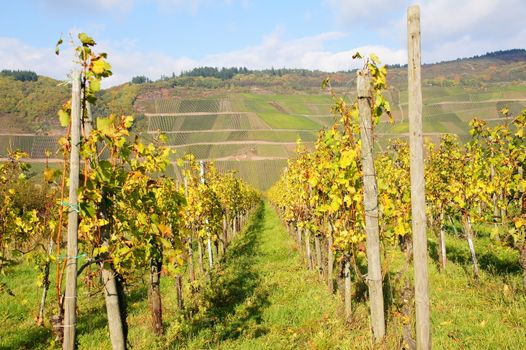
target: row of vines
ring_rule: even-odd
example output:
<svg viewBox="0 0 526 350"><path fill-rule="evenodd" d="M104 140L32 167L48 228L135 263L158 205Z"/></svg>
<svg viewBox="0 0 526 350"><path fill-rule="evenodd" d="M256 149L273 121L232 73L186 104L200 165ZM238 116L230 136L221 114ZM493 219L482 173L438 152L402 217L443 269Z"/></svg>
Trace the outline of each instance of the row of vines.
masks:
<svg viewBox="0 0 526 350"><path fill-rule="evenodd" d="M161 277L173 279L173 293L177 295L177 304L182 317L191 320L200 306L193 301L209 280L235 235L240 231L260 202L259 193L235 176L235 172L219 172L213 164L198 163L190 154L179 160L183 181L178 181L164 175L174 151L165 144L165 137L161 134L148 144L133 134L133 117L127 116L92 119L90 110L100 89L100 79L111 75L111 67L106 60L106 55L93 52L95 42L85 34L79 34L80 44L75 50L81 67L80 82L81 138L77 145L72 140L75 102L68 101L59 112L60 123L66 128L66 135L59 140L64 159L62 170L45 167L41 182L29 179L30 167L22 161L28 155L21 152L12 152L7 162L0 164L0 273L8 276L16 271L15 265L31 260L40 271L38 284L43 290L36 318L36 324L52 327L56 344L64 340L63 349L72 349L77 346L75 339L77 304L73 303L73 314L68 317L68 302L77 298L76 284L79 280L90 294L104 294L111 342L114 349L128 349L126 311L127 286L142 281L148 275L148 295L153 331L157 336L163 333L163 312L160 285ZM74 146L80 153L77 200L66 194L75 181L67 180L75 165L67 161ZM66 253L65 244L71 245L71 236L66 234L66 228L71 229L71 213L78 228L73 239L78 243L75 254ZM13 294L5 283L0 286L1 292ZM74 288L71 295L66 290L72 284ZM73 278L67 273L73 265ZM56 300L50 301L47 294L54 296Z"/></svg>
<svg viewBox="0 0 526 350"><path fill-rule="evenodd" d="M268 192L269 199L277 210L288 230L304 253L308 268L317 270L332 292L339 288L344 297L346 318L352 319L354 306L362 300L372 300L371 289L372 275L367 246L366 217L373 213L378 222L380 238L381 278L385 296L390 300L384 304L388 321L381 320L382 324L391 322L400 332L399 348L415 348L415 320L413 280L410 276L413 244L411 221L410 155L408 141L394 138L382 153L375 147L374 174L365 174L362 148L368 142L360 136L360 115L363 107L358 100L349 103L333 94L335 103L333 111L337 117L332 127L320 132L313 151L309 151L299 143L295 159L291 160L281 177ZM446 268L446 227L456 228L460 225L472 258L474 279L479 277L474 227L490 227L495 243L512 247L518 251L520 264L524 272L524 289L526 293L526 181L523 172L526 155L525 129L526 125L526 111L512 117L507 109L502 109L504 123L490 127L483 120L475 119L470 123L471 140L464 144L460 143L456 135L446 134L437 142L425 144L425 174L426 214L429 230L434 234L437 244L437 263L443 272ZM372 112L371 121L373 127L383 115L389 115L389 106L381 94L387 83L385 67L379 67L377 59L373 57L367 61L364 71L372 77L369 89L371 98L366 108ZM365 207L364 202L364 183L367 176L374 176L378 202L375 208ZM381 342L383 335L377 338L372 324L374 339Z"/></svg>

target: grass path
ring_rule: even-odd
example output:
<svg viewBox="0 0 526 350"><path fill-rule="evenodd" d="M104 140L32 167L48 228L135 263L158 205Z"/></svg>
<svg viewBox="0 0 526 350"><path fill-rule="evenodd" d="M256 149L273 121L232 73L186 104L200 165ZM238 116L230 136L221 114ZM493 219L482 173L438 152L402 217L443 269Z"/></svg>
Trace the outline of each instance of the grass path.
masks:
<svg viewBox="0 0 526 350"><path fill-rule="evenodd" d="M264 204L262 209L256 216L251 227L236 240L225 261L222 276L211 287L222 292L210 298L212 307L208 314L214 321L213 326L201 328L189 337L191 343L185 344L191 349L371 349L367 305L362 300L354 303L354 317L350 324L344 324L340 296L330 295L315 272L307 271L293 241L285 231L276 214L268 205ZM432 305L433 344L439 349L526 349L526 337L524 333L526 314L526 299L515 286L520 279L520 275L512 274L501 277L497 274L485 271L477 284L470 277L470 263L461 261L456 256L468 257L464 241L448 236L449 262L447 273L441 274L431 260L429 264ZM397 316L388 315L387 339L380 349L398 349L402 322ZM481 262L485 252L494 251L487 247L480 247Z"/></svg>
<svg viewBox="0 0 526 350"><path fill-rule="evenodd" d="M185 320L178 311L173 278L167 277L162 278L163 309L165 334L158 338L151 333L146 282L136 275L127 295L130 346L136 350L185 349L191 350L278 349L371 349L367 305L363 299L355 298L353 305L353 320L348 324L344 324L340 296L329 294L315 272L306 270L302 258L273 210L265 203L250 221L249 227L233 241L219 267L215 269L210 281L196 286L201 291L192 296L186 283L185 303L193 313L191 321ZM433 338L434 348L447 350L466 349L526 349L526 298L522 291L520 270L516 266L517 257L503 247L498 249L484 237L478 237L476 243L481 270L481 280L473 281L468 250L464 240L448 235L447 240L449 264L446 273L439 273L435 263L436 243L429 241L433 258L429 263ZM8 279L0 277L18 297L4 296L0 301L0 349L59 349L59 343L52 347L49 328L36 327L33 318L41 291L35 285L37 271L29 264L22 264L11 271ZM79 349L93 350L110 349L104 303L101 293L92 295L80 282L78 330ZM398 349L401 320L397 312L388 312L386 343L376 349ZM55 295L51 289L49 310Z"/></svg>
<svg viewBox="0 0 526 350"><path fill-rule="evenodd" d="M294 248L294 243L288 236L273 210L265 203L245 234L237 239L231 248L218 279L213 282L218 293L208 297L212 306L208 316L216 321L213 326L200 328L187 346L191 349L324 349L352 348L349 337L349 331L343 323L339 310L341 303L327 292L323 284L318 281L317 273L305 270L299 255Z"/></svg>

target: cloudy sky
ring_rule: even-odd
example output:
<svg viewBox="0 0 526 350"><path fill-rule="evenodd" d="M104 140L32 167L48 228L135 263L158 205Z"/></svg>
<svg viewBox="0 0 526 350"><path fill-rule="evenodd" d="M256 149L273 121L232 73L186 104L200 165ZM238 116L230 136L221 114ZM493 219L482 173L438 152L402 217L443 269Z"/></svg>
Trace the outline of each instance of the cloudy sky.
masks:
<svg viewBox="0 0 526 350"><path fill-rule="evenodd" d="M375 53L386 63L406 63L406 7L415 1L399 0L130 0L18 0L3 2L0 14L0 69L28 69L63 80L71 68L71 47L65 44L61 57L54 56L54 46L60 35L66 40L80 32L86 32L95 38L101 51L107 52L115 74L105 86L122 83L137 75L146 75L153 79L199 66L245 66L249 68L304 68L334 71L355 68L356 63L351 58L354 52ZM470 56L500 49L523 48L526 42L526 27L522 24L526 15L526 0L417 0L422 12L423 61L432 62Z"/></svg>

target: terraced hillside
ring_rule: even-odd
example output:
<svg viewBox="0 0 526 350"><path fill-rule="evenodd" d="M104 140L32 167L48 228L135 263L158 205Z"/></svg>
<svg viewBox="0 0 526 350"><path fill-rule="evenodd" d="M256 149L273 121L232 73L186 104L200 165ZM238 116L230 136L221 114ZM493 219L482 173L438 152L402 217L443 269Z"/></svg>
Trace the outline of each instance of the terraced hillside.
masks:
<svg viewBox="0 0 526 350"><path fill-rule="evenodd" d="M145 134L153 135L163 131L167 136L169 145L177 151L174 160L174 172L177 173L176 158L190 152L200 160L215 161L219 169L238 171L241 176L259 188L265 190L275 181L285 166L287 159L293 156L297 140L301 139L308 147L315 140L317 131L326 124L325 120L330 118L330 97L323 95L282 95L243 93L210 95L206 97L180 98L174 88L173 96L139 102L136 108L145 111L146 127ZM325 114L320 113L325 110Z"/></svg>
<svg viewBox="0 0 526 350"><path fill-rule="evenodd" d="M161 132L166 133L169 145L177 151L175 159L187 153L194 153L199 160L215 160L220 169L235 169L249 182L263 190L275 181L285 166L287 159L293 155L297 139L301 139L307 146L311 146L319 129L331 125L333 118L331 111L332 98L318 86L328 74L314 71L305 76L292 73L281 76L268 76L263 72L256 72L250 75L225 81L214 81L219 87L211 88L201 84L209 81L203 78L175 78L141 85L126 84L104 91L94 110L95 115L105 116L111 111L116 113L135 114L137 122L136 132L149 137ZM506 106L513 116L526 107L526 51L514 50L481 57L423 66L424 131L429 138L435 139L444 133L454 133L467 140L470 120L475 117L494 123L503 118L499 111ZM58 109L67 95L64 87L48 78L41 78L37 83L22 83L3 78L3 103L0 108L0 159L11 149L21 149L42 164L46 149L51 152L50 162L60 162L56 142L62 130L57 128L56 116L50 111ZM394 121L392 125L383 120L376 130L383 146L391 138L406 135L408 131L407 108L406 70L403 66L389 69L390 87L386 94L391 103ZM355 74L348 72L330 74L335 89L338 94L352 100ZM44 85L50 89L50 99L45 98ZM177 174L176 167L170 172Z"/></svg>
<svg viewBox="0 0 526 350"><path fill-rule="evenodd" d="M423 88L424 104L423 114L425 118L424 123L424 131L431 133L442 133L446 132L458 134L462 137L467 137L469 121L475 117L486 120L490 123L495 123L504 116L499 112L505 107L509 109L512 115L516 114L526 108L526 84L522 82L511 82L490 85L483 88L451 87L438 87L428 86ZM398 105L393 110L397 123L390 127L384 127L381 132L392 133L404 133L408 131L407 116L407 91L401 91Z"/></svg>

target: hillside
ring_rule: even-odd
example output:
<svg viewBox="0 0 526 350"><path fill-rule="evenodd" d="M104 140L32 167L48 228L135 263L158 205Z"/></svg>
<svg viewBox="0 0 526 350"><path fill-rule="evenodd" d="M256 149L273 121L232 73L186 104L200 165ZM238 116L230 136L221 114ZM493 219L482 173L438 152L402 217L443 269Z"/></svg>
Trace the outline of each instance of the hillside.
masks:
<svg viewBox="0 0 526 350"><path fill-rule="evenodd" d="M94 110L96 116L106 116L110 111L120 114L135 114L137 122L135 131L149 137L161 132L167 134L169 143L177 152L177 158L188 152L203 160L215 160L219 169L237 169L241 176L264 191L273 183L294 151L298 137L308 145L314 141L318 130L331 123L331 97L319 87L323 79L328 76L338 94L348 96L353 94L355 72L326 73L317 71L273 69L264 71L248 71L223 79L212 70L211 76L193 76L187 73L180 76L142 84L125 84L103 91ZM424 131L430 138L443 133L455 133L465 139L468 135L468 122L475 116L493 123L501 118L499 111L506 106L513 115L526 107L526 50L508 50L460 60L423 65ZM0 135L0 153L4 155L7 149L21 148L29 153L32 158L43 158L45 150L54 150L59 129L55 112L68 95L67 88L48 78L41 77L35 82L22 82L0 76ZM386 94L391 102L395 124L383 123L376 129L384 145L390 137L403 135L408 132L407 111L406 71L404 67L389 67L389 89Z"/></svg>
<svg viewBox="0 0 526 350"><path fill-rule="evenodd" d="M53 79L41 76L35 81L20 81L8 76L0 75L0 131L3 133L26 133L28 132L44 134L57 129L59 125L57 118L54 117L59 107L68 99L69 93L67 86L63 85L59 85L60 82Z"/></svg>

